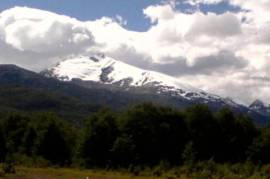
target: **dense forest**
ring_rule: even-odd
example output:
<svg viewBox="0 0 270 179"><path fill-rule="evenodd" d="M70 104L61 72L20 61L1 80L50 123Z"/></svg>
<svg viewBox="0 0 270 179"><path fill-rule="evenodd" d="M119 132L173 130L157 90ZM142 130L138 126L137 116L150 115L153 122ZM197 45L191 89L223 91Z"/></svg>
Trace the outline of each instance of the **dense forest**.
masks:
<svg viewBox="0 0 270 179"><path fill-rule="evenodd" d="M196 163L203 161L211 161L217 163L243 163L248 161L258 165L270 163L270 127L260 128L256 127L249 118L243 115L236 116L227 108L222 109L216 113L211 112L207 106L201 105L190 107L185 110L178 110L167 107L157 106L150 103L145 103L139 105L133 106L121 112L113 112L109 109L105 108L94 114L86 118L83 125L75 125L51 113L30 114L16 112L6 113L0 113L0 161L4 163L14 163L19 165L38 166L55 166L95 168L110 168L114 169L121 168L152 167L164 163L170 166L175 166L186 165L191 167Z"/></svg>

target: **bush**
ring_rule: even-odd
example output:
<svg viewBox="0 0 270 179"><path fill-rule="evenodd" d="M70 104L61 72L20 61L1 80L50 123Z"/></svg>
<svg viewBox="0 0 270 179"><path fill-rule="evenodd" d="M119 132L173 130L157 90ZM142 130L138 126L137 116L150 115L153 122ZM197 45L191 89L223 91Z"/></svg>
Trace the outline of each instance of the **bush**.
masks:
<svg viewBox="0 0 270 179"><path fill-rule="evenodd" d="M14 164L10 163L4 163L2 167L4 173L7 174L12 174L16 173L15 169Z"/></svg>
<svg viewBox="0 0 270 179"><path fill-rule="evenodd" d="M130 165L128 171L131 173L135 176L139 176L142 171L142 167L140 166L138 166Z"/></svg>
<svg viewBox="0 0 270 179"><path fill-rule="evenodd" d="M184 161L184 163L187 168L186 168L188 173L190 173L194 170L196 157L196 150L195 152L193 142L188 142L190 143L187 143L183 152L182 157Z"/></svg>
<svg viewBox="0 0 270 179"><path fill-rule="evenodd" d="M44 159L43 157L37 156L35 157L34 158L34 166L37 167L42 167L40 168L44 167L48 167L53 165L52 164L49 160Z"/></svg>
<svg viewBox="0 0 270 179"><path fill-rule="evenodd" d="M267 177L268 178L270 178L270 164L263 166L261 170L263 175Z"/></svg>
<svg viewBox="0 0 270 179"><path fill-rule="evenodd" d="M211 172L207 170L202 170L204 171L196 172L193 176L195 177L193 178L200 179L212 179L213 177Z"/></svg>
<svg viewBox="0 0 270 179"><path fill-rule="evenodd" d="M259 168L255 166L257 165L253 165L255 164L250 161L248 159L243 165L243 172L246 177L250 177L250 176L254 175L254 174L258 169Z"/></svg>
<svg viewBox="0 0 270 179"><path fill-rule="evenodd" d="M170 166L168 162L166 161L161 161L159 165L155 167L154 167L153 171L153 175L156 176L160 177L164 173L170 169Z"/></svg>
<svg viewBox="0 0 270 179"><path fill-rule="evenodd" d="M12 155L13 157L13 159L16 165L21 165L30 167L35 165L35 162L33 157L30 157L26 155L18 153Z"/></svg>
<svg viewBox="0 0 270 179"><path fill-rule="evenodd" d="M9 174L16 173L15 167L15 163L13 157L14 156L8 156L6 160L3 164L2 167L3 171L5 174Z"/></svg>

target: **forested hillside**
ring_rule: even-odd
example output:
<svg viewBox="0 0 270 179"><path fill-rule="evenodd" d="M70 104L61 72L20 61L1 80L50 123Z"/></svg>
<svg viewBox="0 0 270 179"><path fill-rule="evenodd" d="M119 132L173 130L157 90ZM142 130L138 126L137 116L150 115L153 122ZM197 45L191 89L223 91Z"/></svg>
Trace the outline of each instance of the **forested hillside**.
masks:
<svg viewBox="0 0 270 179"><path fill-rule="evenodd" d="M188 108L184 111L179 111L166 107L162 107L149 104L137 105L119 113L115 113L108 109L104 109L86 119L82 127L77 127L50 113L45 113L37 115L31 115L16 113L1 113L1 161L3 162L11 157L18 162L29 162L35 164L40 164L40 161L53 165L68 166L72 164L81 165L87 167L110 167L115 168L119 167L140 166L148 165L153 166L165 161L172 165L180 165L186 162L190 163L212 159L216 162L224 163L225 162L235 163L250 160L254 162L266 163L270 161L268 150L270 145L270 130L268 127L260 129L255 127L249 118L242 116L235 116L229 109L223 109L216 113L212 113L206 106L195 106Z"/></svg>

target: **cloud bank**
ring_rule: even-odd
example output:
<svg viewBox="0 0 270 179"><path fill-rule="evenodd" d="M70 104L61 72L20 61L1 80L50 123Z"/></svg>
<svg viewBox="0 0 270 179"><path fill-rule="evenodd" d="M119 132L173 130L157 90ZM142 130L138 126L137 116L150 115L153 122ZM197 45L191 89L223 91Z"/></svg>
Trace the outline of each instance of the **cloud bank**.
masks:
<svg viewBox="0 0 270 179"><path fill-rule="evenodd" d="M270 37L269 33L270 27L270 2L265 0L248 1L244 0L187 0L184 2L194 7L203 4L217 4L224 1L240 9L236 12L227 12L220 14L210 12L204 13L197 9L190 12L181 11L176 8L177 1L171 1L147 7L142 12L151 23L151 27L145 32L130 31L124 27L128 22L122 17L118 15L114 18L105 17L92 21L83 22L67 16L60 15L50 12L24 7L17 7L0 12L0 63L13 63L37 71L47 68L67 56L79 54L90 54L98 52L102 52L117 59L142 68L159 71L176 77L183 82L226 97L230 97L246 104L258 98L270 103Z"/></svg>

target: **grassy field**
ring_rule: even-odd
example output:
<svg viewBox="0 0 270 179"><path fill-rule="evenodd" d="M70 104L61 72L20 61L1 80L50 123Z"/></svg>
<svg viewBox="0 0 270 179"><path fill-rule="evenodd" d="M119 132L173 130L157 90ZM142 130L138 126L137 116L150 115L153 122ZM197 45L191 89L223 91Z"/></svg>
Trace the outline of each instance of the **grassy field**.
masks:
<svg viewBox="0 0 270 179"><path fill-rule="evenodd" d="M126 172L128 171L116 171L94 170L82 170L78 169L58 168L34 168L20 167L16 167L16 174L8 174L4 175L3 172L0 172L0 178L15 179L164 179L210 179L269 179L270 175L263 174L260 172L255 172L251 174L247 174L250 170L249 168L244 172L238 173L237 171L233 172L228 170L227 167L219 167L221 168L219 172L217 171L209 174L209 170L203 170L199 172L192 173L188 175L184 172L183 168L173 169L163 172L159 173L158 171L152 170L147 170L141 171L137 174L131 173ZM267 166L267 170L269 169Z"/></svg>
<svg viewBox="0 0 270 179"><path fill-rule="evenodd" d="M16 174L12 174L4 175L0 176L0 178L15 179L137 179L150 178L148 179L155 178L160 178L162 177L141 176L134 176L133 174L129 174L124 172L119 172L92 170L67 169L43 168L32 168L20 167L16 167Z"/></svg>

